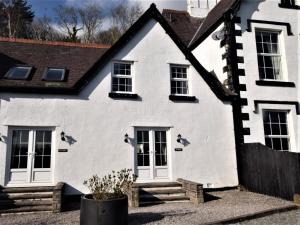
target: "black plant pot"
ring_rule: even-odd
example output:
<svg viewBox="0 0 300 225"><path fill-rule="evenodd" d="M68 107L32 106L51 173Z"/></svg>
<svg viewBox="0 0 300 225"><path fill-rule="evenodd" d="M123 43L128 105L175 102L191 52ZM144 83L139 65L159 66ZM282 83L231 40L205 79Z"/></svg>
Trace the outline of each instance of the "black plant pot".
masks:
<svg viewBox="0 0 300 225"><path fill-rule="evenodd" d="M109 200L96 200L92 199L92 195L86 195L81 198L80 221L80 225L128 225L128 199L126 195L122 198Z"/></svg>

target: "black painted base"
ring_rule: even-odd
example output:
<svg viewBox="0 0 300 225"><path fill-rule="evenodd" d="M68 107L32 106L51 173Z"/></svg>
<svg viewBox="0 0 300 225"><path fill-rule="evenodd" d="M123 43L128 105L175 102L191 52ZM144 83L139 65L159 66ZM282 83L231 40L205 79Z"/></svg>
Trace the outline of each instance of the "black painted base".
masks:
<svg viewBox="0 0 300 225"><path fill-rule="evenodd" d="M125 196L124 198L109 200L94 200L91 195L86 195L81 198L80 221L80 225L128 225L128 198Z"/></svg>

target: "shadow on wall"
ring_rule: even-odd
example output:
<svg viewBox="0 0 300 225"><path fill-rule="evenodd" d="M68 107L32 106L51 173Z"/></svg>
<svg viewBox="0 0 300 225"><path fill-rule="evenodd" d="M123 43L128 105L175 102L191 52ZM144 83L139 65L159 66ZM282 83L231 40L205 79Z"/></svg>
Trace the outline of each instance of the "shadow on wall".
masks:
<svg viewBox="0 0 300 225"><path fill-rule="evenodd" d="M242 1L242 6L243 7L239 8L243 10L239 12L243 14L241 16L240 14L242 20L241 27L242 33L247 32L247 19L251 19L253 15L255 12L259 12L259 6L261 3L267 1L265 0L250 0L246 1Z"/></svg>

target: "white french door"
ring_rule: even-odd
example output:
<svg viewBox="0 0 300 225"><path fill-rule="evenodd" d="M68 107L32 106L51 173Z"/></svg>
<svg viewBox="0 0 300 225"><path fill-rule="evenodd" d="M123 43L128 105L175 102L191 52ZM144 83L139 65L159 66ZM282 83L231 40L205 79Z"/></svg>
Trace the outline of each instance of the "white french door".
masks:
<svg viewBox="0 0 300 225"><path fill-rule="evenodd" d="M26 129L21 128L19 129L13 129L9 131L10 139L10 165L8 179L8 185L18 184L23 185L37 183L37 184L44 183L52 183L52 163L53 131L50 129Z"/></svg>
<svg viewBox="0 0 300 225"><path fill-rule="evenodd" d="M138 181L161 180L167 180L170 178L169 173L170 168L169 163L170 159L168 151L168 129L141 128L136 130L136 146L135 150L136 154L135 160L136 170L138 177Z"/></svg>

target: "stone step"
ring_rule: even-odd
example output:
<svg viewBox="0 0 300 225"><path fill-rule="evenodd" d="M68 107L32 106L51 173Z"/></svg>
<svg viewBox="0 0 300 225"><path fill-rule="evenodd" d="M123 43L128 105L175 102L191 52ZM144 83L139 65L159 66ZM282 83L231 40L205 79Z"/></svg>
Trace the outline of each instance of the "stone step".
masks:
<svg viewBox="0 0 300 225"><path fill-rule="evenodd" d="M189 198L183 194L178 194L176 195L141 195L140 198L140 202L159 201L174 201L189 200Z"/></svg>
<svg viewBox="0 0 300 225"><path fill-rule="evenodd" d="M150 193L151 194L171 194L184 193L186 192L179 187L175 187L177 188L144 188L139 190L139 193L142 194Z"/></svg>
<svg viewBox="0 0 300 225"><path fill-rule="evenodd" d="M41 186L37 187L0 187L0 193L19 193L36 192L52 192L54 187L52 186Z"/></svg>
<svg viewBox="0 0 300 225"><path fill-rule="evenodd" d="M14 206L25 206L46 205L52 205L52 199L50 198L46 198L48 199L36 200L29 199L17 200L0 200L0 209Z"/></svg>
<svg viewBox="0 0 300 225"><path fill-rule="evenodd" d="M52 206L25 206L21 207L16 207L8 209L0 209L0 214L16 213L31 212L44 211L48 211L48 212L52 211Z"/></svg>
<svg viewBox="0 0 300 225"><path fill-rule="evenodd" d="M0 196L0 200L8 200L27 199L35 199L52 198L53 196L53 192L36 192L32 193L1 193Z"/></svg>
<svg viewBox="0 0 300 225"><path fill-rule="evenodd" d="M188 203L191 201L189 200L183 200L167 201L158 200L154 201L142 201L140 202L140 206L148 206L160 204L178 203Z"/></svg>
<svg viewBox="0 0 300 225"><path fill-rule="evenodd" d="M134 187L144 188L148 188L163 187L181 187L181 184L177 182L156 182L154 183L134 183Z"/></svg>

